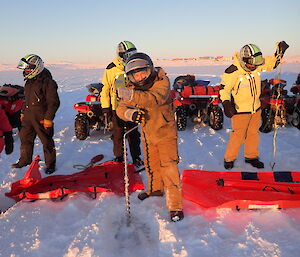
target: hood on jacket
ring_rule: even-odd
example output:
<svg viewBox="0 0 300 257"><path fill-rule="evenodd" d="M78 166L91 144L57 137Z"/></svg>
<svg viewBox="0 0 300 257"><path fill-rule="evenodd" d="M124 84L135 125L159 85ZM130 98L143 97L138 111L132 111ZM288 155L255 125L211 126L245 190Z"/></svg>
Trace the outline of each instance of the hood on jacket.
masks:
<svg viewBox="0 0 300 257"><path fill-rule="evenodd" d="M119 62L121 61L117 58L119 57L115 57L113 61L112 61L116 66L117 68L123 71L125 71L125 67L123 62Z"/></svg>

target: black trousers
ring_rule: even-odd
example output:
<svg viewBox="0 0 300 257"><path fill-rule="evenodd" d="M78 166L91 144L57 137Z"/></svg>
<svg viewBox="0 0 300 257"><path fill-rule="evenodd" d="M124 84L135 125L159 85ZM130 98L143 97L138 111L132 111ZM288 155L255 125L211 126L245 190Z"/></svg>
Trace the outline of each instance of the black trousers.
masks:
<svg viewBox="0 0 300 257"><path fill-rule="evenodd" d="M20 132L20 138L21 142L20 153L21 154L19 162L24 163L30 163L32 160L33 151L34 147L34 142L37 135L41 141L43 145L43 149L45 161L46 166L48 167L52 165L55 165L56 161L56 152L53 137L54 131L53 127L45 129L43 125L37 120L29 119L25 118L22 122L22 128Z"/></svg>
<svg viewBox="0 0 300 257"><path fill-rule="evenodd" d="M136 123L123 121L123 120L118 117L115 111L114 110L112 114L113 130L113 137L112 135L113 143L113 151L115 156L118 157L123 156L123 137L124 133L137 125ZM131 156L133 161L141 155L140 142L141 142L140 135L140 134L137 128L130 133L128 134L127 138L129 145Z"/></svg>

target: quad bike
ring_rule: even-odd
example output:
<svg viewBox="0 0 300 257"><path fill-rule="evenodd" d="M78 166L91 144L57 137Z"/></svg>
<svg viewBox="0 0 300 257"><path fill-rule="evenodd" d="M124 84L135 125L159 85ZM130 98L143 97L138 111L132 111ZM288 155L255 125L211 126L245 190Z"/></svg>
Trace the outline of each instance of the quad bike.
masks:
<svg viewBox="0 0 300 257"><path fill-rule="evenodd" d="M2 86L0 86L0 104L5 111L10 123L13 128L18 128L19 132L21 128L21 119L20 121L21 111L22 107L25 100L24 91L24 87L17 85L5 84Z"/></svg>
<svg viewBox="0 0 300 257"><path fill-rule="evenodd" d="M90 94L86 96L86 102L81 102L74 104L74 109L78 111L76 116L74 125L75 129L75 136L80 140L85 140L90 134L90 129L99 130L103 127L104 133L112 129L111 121L103 114L100 101L100 93L104 84L98 83L93 83L86 86Z"/></svg>
<svg viewBox="0 0 300 257"><path fill-rule="evenodd" d="M201 122L208 123L210 127L216 130L222 129L223 125L223 112L219 105L220 101L218 94L219 94L219 86L208 86L209 81L195 80L195 76L191 75L184 76L180 76L175 79L173 86L173 90L171 90L171 95L175 109L175 117L177 128L180 132L186 129L188 118L195 122Z"/></svg>
<svg viewBox="0 0 300 257"><path fill-rule="evenodd" d="M286 85L286 81L278 79L272 79L261 83L266 86L265 87L262 92L261 99L260 97L261 102L262 114L261 113L262 123L260 129L261 132L266 133L272 131L275 126L284 126L289 123L296 127L300 130L300 94L299 92L300 86L298 85L293 86L290 91L294 94L292 95L288 95L288 91L284 89Z"/></svg>

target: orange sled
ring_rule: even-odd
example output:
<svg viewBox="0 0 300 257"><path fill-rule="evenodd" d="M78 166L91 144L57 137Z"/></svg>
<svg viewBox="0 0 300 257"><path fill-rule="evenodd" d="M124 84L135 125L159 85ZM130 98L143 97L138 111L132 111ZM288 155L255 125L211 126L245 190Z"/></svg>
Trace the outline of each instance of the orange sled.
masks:
<svg viewBox="0 0 300 257"><path fill-rule="evenodd" d="M80 172L69 175L54 175L42 178L39 169L39 156L37 156L32 163L22 179L13 183L11 186L11 191L5 194L7 196L13 198L17 201L27 198L28 199L38 199L61 198L69 194L77 192L88 192L93 193L95 199L98 192L103 192L107 191L112 192L118 195L124 195L124 163L110 162L89 167ZM135 172L134 166L132 164L128 164L129 186L129 192L145 189L141 178L139 174Z"/></svg>
<svg viewBox="0 0 300 257"><path fill-rule="evenodd" d="M184 170L182 180L183 197L197 204L203 208L227 208L240 210L241 209L286 208L296 208L300 207L300 173L287 171L281 172L225 172L194 170Z"/></svg>

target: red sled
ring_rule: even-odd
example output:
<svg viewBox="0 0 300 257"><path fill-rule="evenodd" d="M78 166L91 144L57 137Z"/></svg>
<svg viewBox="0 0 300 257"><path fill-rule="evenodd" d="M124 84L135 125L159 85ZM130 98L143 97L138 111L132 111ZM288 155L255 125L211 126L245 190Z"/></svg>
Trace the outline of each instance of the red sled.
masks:
<svg viewBox="0 0 300 257"><path fill-rule="evenodd" d="M275 209L288 208L300 208L300 173L287 171L281 172L225 172L194 170L184 170L182 180L182 189L184 198L197 204L202 208L226 208L239 210L242 209L258 209L271 208Z"/></svg>
<svg viewBox="0 0 300 257"><path fill-rule="evenodd" d="M69 194L72 194L78 192L83 192L92 193L94 198L96 198L96 194L100 192L112 192L118 195L124 195L124 163L110 162L89 167L80 172L69 175L54 175L42 178L39 169L39 163L40 159L38 155L32 163L22 179L13 183L11 186L11 191L5 194L7 196L19 201L23 199L32 199L30 200L39 199L62 198ZM144 186L141 178L139 174L135 172L134 166L128 163L129 189L130 193L137 190L143 190Z"/></svg>

